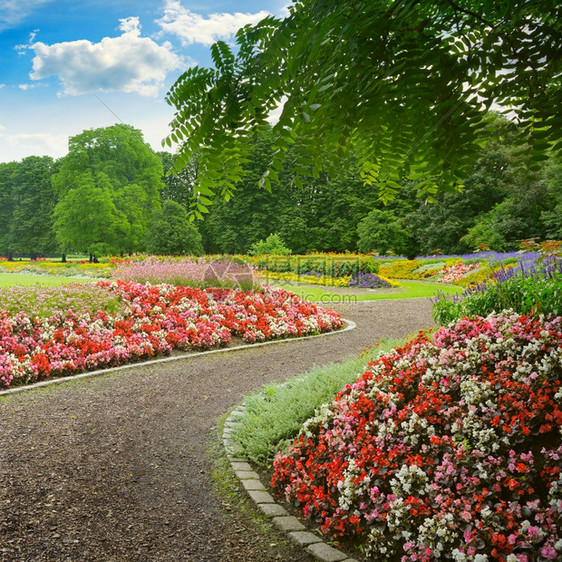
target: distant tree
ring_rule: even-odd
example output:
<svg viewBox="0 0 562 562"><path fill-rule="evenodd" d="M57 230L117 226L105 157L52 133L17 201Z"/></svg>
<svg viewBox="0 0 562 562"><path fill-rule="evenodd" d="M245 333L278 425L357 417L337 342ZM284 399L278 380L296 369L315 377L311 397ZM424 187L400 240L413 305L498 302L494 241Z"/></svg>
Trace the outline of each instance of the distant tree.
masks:
<svg viewBox="0 0 562 562"><path fill-rule="evenodd" d="M94 237L89 239L88 247L104 248L113 252L132 252L144 249L147 228L152 215L160 209L160 193L164 187L162 182L163 170L161 160L143 140L141 132L127 125L115 125L110 127L86 131L69 139L69 154L63 159L59 173L54 176L53 183L59 197L56 226L57 230L64 229L56 235L64 241L67 248L78 250L78 241L84 247L84 238L80 236L74 245L68 234L74 228L68 224L73 214L76 220L90 221L90 225L98 224L105 217L112 217L106 231L94 229L87 232ZM89 208L90 217L80 218L82 212L79 199L74 195L76 190L84 190L92 196L91 201L98 197L103 201L98 217L93 216L96 212L95 205Z"/></svg>
<svg viewBox="0 0 562 562"><path fill-rule="evenodd" d="M543 223L544 213L550 210L547 186L543 180L535 181L525 177L520 177L514 181L507 196L488 213L481 216L462 241L474 248L480 244L485 244L492 249L505 251L518 249L520 240L532 238L544 239L546 232L545 224Z"/></svg>
<svg viewBox="0 0 562 562"><path fill-rule="evenodd" d="M553 240L562 240L562 162L558 159L553 158L545 170L544 177L547 189L547 208L542 211L541 216L541 221L544 225L544 231L545 238Z"/></svg>
<svg viewBox="0 0 562 562"><path fill-rule="evenodd" d="M475 250L462 238L476 223L483 216L507 196L513 177L509 153L511 149L498 145L490 145L476 165L473 173L465 178L464 189L460 192L440 194L434 204L426 204L422 201L416 210L416 233L422 253L429 254L437 248L447 254L459 254Z"/></svg>
<svg viewBox="0 0 562 562"><path fill-rule="evenodd" d="M480 142L486 133L485 112L496 102L511 110L522 127L525 144L516 159L538 171L549 147L562 148L562 86L560 62L562 43L562 3L554 0L510 0L506 1L400 0L294 0L285 19L270 17L238 31L236 52L222 41L210 47L215 69L192 67L179 77L166 98L176 111L167 143L180 145L174 168L180 171L198 151L199 171L195 193L196 213L201 214L215 196L233 196L237 182L244 176L244 162L251 149L249 140L254 133L261 134L271 111L281 105L281 114L273 130L277 133L274 155L261 179L266 189L275 183L290 146L298 139L301 146L299 162L306 169L313 166L316 176L323 168L333 177L347 159L355 154L364 182L378 186L385 201L391 198L407 178L415 182L417 191L429 198L462 185L480 155ZM302 167L291 170L297 183Z"/></svg>
<svg viewBox="0 0 562 562"><path fill-rule="evenodd" d="M202 239L195 223L190 221L186 209L181 205L171 200L163 202L162 210L155 214L148 232L147 247L149 253L160 255L201 255L203 252Z"/></svg>
<svg viewBox="0 0 562 562"><path fill-rule="evenodd" d="M388 210L373 209L364 219L360 221L357 227L359 238L358 248L360 252L367 253L375 251L381 255L386 255L391 250L393 254L400 255L404 255L409 253L409 235L398 217Z"/></svg>
<svg viewBox="0 0 562 562"><path fill-rule="evenodd" d="M292 169L300 164L294 152L299 150L297 140L294 148L290 148L284 168L279 173L270 193L259 187L258 183L274 153L274 135L270 130L269 134L253 139L245 167L245 176L236 186L237 196L228 201L218 199L199 226L208 252L245 253L255 243L274 232L279 234L287 246L297 253L305 253L311 251L336 251L355 250L357 246L357 222L367 214L377 200L377 194L365 189L352 161L346 163L346 168L339 177L332 178L323 173L316 179L311 172L302 176L303 185L299 188L291 183Z"/></svg>
<svg viewBox="0 0 562 562"><path fill-rule="evenodd" d="M435 204L427 204L422 200L418 206L413 223L421 254L430 254L437 249L446 254L460 254L474 251L479 244L490 243L496 248L505 247L505 241L503 236L490 230L489 221L484 223L475 230L475 237L464 238L468 232L494 208L509 196L517 182L521 182L527 174L517 173L516 154L520 149L521 131L517 126L496 114L490 113L486 119L486 140L480 151L480 157L471 171L463 180L464 188L459 192L441 194L437 196ZM488 238L490 242L484 242L481 237Z"/></svg>
<svg viewBox="0 0 562 562"><path fill-rule="evenodd" d="M113 192L111 183L108 177L102 172L95 174L90 171L86 171L73 178L73 186L57 204L54 211L56 236L59 243L65 252L74 251L89 253L91 262L99 255L116 253L119 249L121 240L130 225L123 213L117 209L113 199Z"/></svg>
<svg viewBox="0 0 562 562"><path fill-rule="evenodd" d="M198 171L198 163L196 155L189 161L183 169L174 174L171 171L174 165L177 155L164 151L156 152L162 163L164 173L160 195L162 201L171 200L182 205L187 210L189 210L194 192L194 187L197 181Z"/></svg>
<svg viewBox="0 0 562 562"><path fill-rule="evenodd" d="M477 221L460 240L470 251L476 251L481 248L487 248L491 250L502 252L507 250L507 243L504 237L499 233L494 224L493 219L490 215L485 215Z"/></svg>
<svg viewBox="0 0 562 562"><path fill-rule="evenodd" d="M52 214L58 198L52 187L52 177L58 167L52 158L47 156L30 156L19 162L13 178L12 198L13 210L10 221L9 234L11 241L11 246L17 253L26 254L34 258L41 255L53 254L58 250L58 246L53 228L53 219Z"/></svg>
<svg viewBox="0 0 562 562"><path fill-rule="evenodd" d="M121 235L117 242L117 246L116 251L120 253L131 253L144 248L146 234L151 215L147 213L146 201L147 195L143 188L139 185L134 183L124 186L116 191L112 189L112 196L116 209L121 212L123 218L121 228ZM159 205L154 205L155 212L159 211Z"/></svg>
<svg viewBox="0 0 562 562"><path fill-rule="evenodd" d="M10 235L10 226L12 222L14 207L13 191L14 187L14 177L18 168L18 162L10 162L8 163L0 163L0 254L5 257L12 259L15 251L13 244L13 240Z"/></svg>
<svg viewBox="0 0 562 562"><path fill-rule="evenodd" d="M0 222L2 226L0 230L0 252L11 258L14 254L25 255L32 257L54 253L58 249L53 228L52 212L56 203L56 195L52 187L52 175L57 171L57 163L50 157L30 156L18 162L0 164Z"/></svg>

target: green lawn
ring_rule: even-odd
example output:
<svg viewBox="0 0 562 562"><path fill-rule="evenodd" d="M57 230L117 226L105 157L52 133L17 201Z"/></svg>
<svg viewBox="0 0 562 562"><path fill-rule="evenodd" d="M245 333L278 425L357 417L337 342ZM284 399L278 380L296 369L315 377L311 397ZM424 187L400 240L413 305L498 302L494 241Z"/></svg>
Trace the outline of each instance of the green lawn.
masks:
<svg viewBox="0 0 562 562"><path fill-rule="evenodd" d="M10 273L0 273L0 287L23 286L41 285L44 286L55 286L72 283L79 283L90 282L90 279L68 277L49 275L14 274Z"/></svg>
<svg viewBox="0 0 562 562"><path fill-rule="evenodd" d="M383 290L377 290L377 292L364 292L364 290L360 290L355 293L344 294L332 291L332 288L315 285L294 284L274 281L274 285L296 293L299 296L311 301L325 303L338 303L362 301L432 297L439 291L449 295L460 293L464 291L462 287L446 284L404 280L400 280L401 286L399 289L392 289L387 292Z"/></svg>
<svg viewBox="0 0 562 562"><path fill-rule="evenodd" d="M399 289L392 289L387 292L380 290L376 292L366 292L362 290L354 291L346 288L341 294L329 287L315 285L295 284L274 281L274 285L293 292L299 296L311 301L323 303L337 303L363 301L428 297L434 297L437 291L441 291L447 294L454 294L462 292L464 288L452 285L403 280ZM82 283L94 281L89 279L47 275L0 273L0 287L41 285L46 286L56 286L75 282Z"/></svg>

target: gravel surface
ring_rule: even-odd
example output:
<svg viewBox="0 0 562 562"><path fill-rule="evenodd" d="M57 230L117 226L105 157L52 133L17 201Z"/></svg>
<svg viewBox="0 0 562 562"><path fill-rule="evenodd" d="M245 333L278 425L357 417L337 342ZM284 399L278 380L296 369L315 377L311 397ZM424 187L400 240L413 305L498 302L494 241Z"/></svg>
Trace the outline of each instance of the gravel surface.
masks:
<svg viewBox="0 0 562 562"><path fill-rule="evenodd" d="M401 337L433 326L429 299L366 302L331 307L358 324L355 330L339 335L200 357L138 368L0 398L0 561L233 561L256 562L283 561L300 562L312 560L308 554L292 545L259 515L234 479L218 441L217 420L250 393L269 381L280 381L316 366L356 356L383 337Z"/></svg>

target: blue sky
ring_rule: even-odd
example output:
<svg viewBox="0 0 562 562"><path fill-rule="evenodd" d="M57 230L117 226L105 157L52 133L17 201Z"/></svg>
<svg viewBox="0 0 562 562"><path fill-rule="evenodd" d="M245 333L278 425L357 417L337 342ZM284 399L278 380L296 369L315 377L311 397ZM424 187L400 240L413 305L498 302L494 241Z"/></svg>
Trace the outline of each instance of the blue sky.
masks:
<svg viewBox="0 0 562 562"><path fill-rule="evenodd" d="M18 160L31 155L60 157L66 155L68 138L87 129L109 126L121 121L142 130L146 141L156 150L162 150L160 140L167 135L173 112L164 100L166 92L183 70L192 65L211 66L209 46L217 39L232 42L235 31L247 23L254 23L269 14L282 17L290 0L80 0L0 0L0 162Z"/></svg>

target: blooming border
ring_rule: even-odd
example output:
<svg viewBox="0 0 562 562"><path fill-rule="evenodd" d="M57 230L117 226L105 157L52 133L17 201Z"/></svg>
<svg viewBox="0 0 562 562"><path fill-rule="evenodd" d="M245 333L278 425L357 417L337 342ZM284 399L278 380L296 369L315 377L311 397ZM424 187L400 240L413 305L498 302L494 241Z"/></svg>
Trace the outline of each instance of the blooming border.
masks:
<svg viewBox="0 0 562 562"><path fill-rule="evenodd" d="M341 318L346 327L335 331L305 336L293 337L230 347L189 353L182 355L166 357L122 365L105 369L101 369L64 377L55 378L24 386L12 388L5 390L0 390L0 396L6 396L22 392L30 391L35 389L76 380L100 376L118 371L181 360L186 360L197 357L213 354L244 350L251 348L280 344L328 336L338 335L352 330L356 328L356 323L350 320Z"/></svg>

